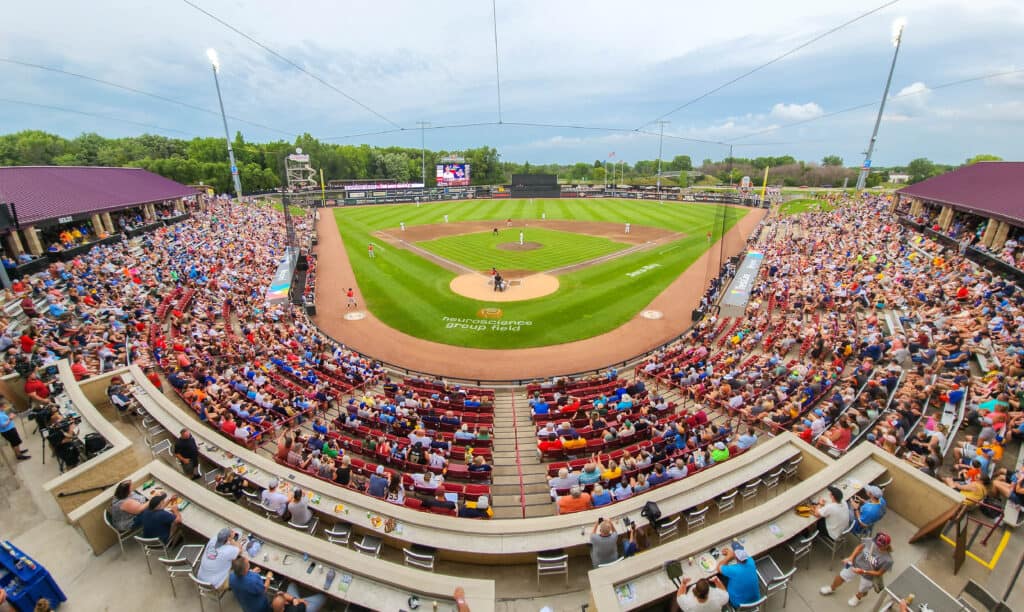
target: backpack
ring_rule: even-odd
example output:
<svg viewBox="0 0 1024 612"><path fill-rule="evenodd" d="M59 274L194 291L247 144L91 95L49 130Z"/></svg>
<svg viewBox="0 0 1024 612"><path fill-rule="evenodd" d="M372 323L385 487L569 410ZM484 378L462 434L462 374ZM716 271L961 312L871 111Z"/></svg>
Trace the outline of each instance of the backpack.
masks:
<svg viewBox="0 0 1024 612"><path fill-rule="evenodd" d="M652 525L656 525L662 516L660 509L656 503L652 501L648 501L644 505L641 511L641 516L649 521Z"/></svg>
<svg viewBox="0 0 1024 612"><path fill-rule="evenodd" d="M97 454L107 447L107 442L103 436L95 432L87 434L84 438L84 442L86 453L90 456Z"/></svg>

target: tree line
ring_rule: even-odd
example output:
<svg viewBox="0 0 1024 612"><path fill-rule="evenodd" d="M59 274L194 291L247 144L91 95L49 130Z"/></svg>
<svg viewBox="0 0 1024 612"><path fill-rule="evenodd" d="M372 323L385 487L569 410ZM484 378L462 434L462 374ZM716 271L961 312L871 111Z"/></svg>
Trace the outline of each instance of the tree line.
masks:
<svg viewBox="0 0 1024 612"><path fill-rule="evenodd" d="M150 134L110 139L95 133L85 133L70 139L34 129L0 136L0 166L40 165L141 167L181 183L210 185L219 192L231 191L230 171L226 147L220 138L198 137L188 140ZM291 142L281 140L262 143L247 142L239 131L232 143L242 184L247 192L275 189L281 184L284 157L299 147L310 156L313 168L323 171L325 180L364 179L389 179L418 182L421 177L421 149L405 147L382 147L324 142L306 133ZM659 160L640 160L629 164L616 159L568 164L537 164L502 161L496 148L486 146L458 151L425 151L425 183L434 186L434 165L454 152L471 164L471 180L473 185L508 184L513 174L528 173L554 174L568 182L654 184ZM797 186L841 186L846 178L852 187L858 169L844 167L842 158L834 155L825 156L820 163L800 161L791 156L744 158L706 159L697 167L688 155L678 155L661 161L662 172L679 172L679 185L687 186L693 178L710 176L723 183L738 183L744 175L759 183L765 167L771 167L769 182L774 185ZM888 180L890 172L905 171L913 183L955 168L919 157L903 168L873 169L867 184L873 186ZM990 155L977 155L966 163L1000 158Z"/></svg>

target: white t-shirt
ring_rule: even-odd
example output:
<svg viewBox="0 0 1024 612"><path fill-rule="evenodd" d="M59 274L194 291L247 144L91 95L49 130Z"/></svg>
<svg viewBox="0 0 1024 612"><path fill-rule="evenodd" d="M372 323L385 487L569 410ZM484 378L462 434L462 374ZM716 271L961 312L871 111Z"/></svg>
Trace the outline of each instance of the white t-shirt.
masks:
<svg viewBox="0 0 1024 612"><path fill-rule="evenodd" d="M200 566L196 575L198 579L218 587L226 581L231 569L232 561L240 554L240 550L235 546L230 544L225 544L217 548L213 548L212 544L208 544L202 555Z"/></svg>
<svg viewBox="0 0 1024 612"><path fill-rule="evenodd" d="M703 602L698 601L691 590L681 595L677 595L677 602L680 608L684 612L720 612L723 607L729 603L729 596L727 591L713 586L709 591L707 600Z"/></svg>
<svg viewBox="0 0 1024 612"><path fill-rule="evenodd" d="M841 535L850 525L850 520L849 507L844 503L831 502L824 505L819 511L819 515L825 519L827 533L833 540L837 540Z"/></svg>

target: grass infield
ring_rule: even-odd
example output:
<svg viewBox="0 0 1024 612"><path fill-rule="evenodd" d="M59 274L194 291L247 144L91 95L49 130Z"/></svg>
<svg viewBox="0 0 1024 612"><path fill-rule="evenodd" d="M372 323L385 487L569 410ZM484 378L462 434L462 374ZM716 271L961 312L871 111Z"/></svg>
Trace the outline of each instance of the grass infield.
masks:
<svg viewBox="0 0 1024 612"><path fill-rule="evenodd" d="M713 243L749 211L719 205L606 199L537 199L533 200L485 200L424 204L379 205L334 208L337 223L367 308L387 325L414 336L451 345L484 348L519 348L552 345L591 337L617 328L644 308L708 248L707 232L711 230ZM409 250L396 248L371 236L374 232L398 227L440 223L447 214L450 222L485 220L539 220L544 213L547 219L611 222L657 227L685 234L684 238L559 276L561 287L556 293L529 301L496 304L476 301L453 294L448 286L455 274ZM493 251L500 254L538 256L535 267L542 270L560 266L556 250L548 246L531 252ZM611 252L629 246L606 239L551 231L573 236L580 245L601 245ZM478 240L479 233L427 241L445 243L441 248L458 249L461 243ZM502 310L501 319L482 318L480 310L491 306ZM472 265L465 260L459 262L481 270L500 264L487 258ZM376 259L367 256L367 243L376 243ZM527 240L549 244L533 236L533 228L527 228ZM694 294L703 293L703 286L693 286ZM598 255L580 255L579 262ZM518 264L505 267L532 269Z"/></svg>
<svg viewBox="0 0 1024 612"><path fill-rule="evenodd" d="M539 243L542 247L531 250L520 251L504 249L499 245L513 243L518 245L519 228L499 230L499 236L494 236L491 231L447 237L415 243L420 247L445 258L479 271L487 271L491 268L538 271L544 271L586 261L622 250L631 246L605 238L569 232L529 227L524 230L524 242Z"/></svg>

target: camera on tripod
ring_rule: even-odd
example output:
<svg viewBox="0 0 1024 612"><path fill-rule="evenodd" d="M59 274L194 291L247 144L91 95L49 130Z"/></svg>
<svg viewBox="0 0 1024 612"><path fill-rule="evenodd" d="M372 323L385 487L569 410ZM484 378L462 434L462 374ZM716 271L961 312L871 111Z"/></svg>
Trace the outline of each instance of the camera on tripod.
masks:
<svg viewBox="0 0 1024 612"><path fill-rule="evenodd" d="M46 428L52 431L66 432L72 425L79 425L82 421L82 416L69 416L71 417L66 417L55 423L52 423Z"/></svg>

